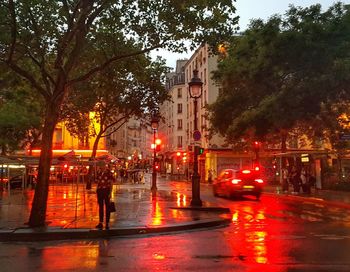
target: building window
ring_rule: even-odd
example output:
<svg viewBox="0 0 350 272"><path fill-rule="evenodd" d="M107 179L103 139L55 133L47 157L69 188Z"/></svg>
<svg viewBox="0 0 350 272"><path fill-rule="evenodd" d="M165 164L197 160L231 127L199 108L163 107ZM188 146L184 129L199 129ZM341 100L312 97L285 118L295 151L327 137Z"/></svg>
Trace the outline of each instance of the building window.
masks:
<svg viewBox="0 0 350 272"><path fill-rule="evenodd" d="M182 148L183 144L182 143L182 136L179 136L177 137L178 141L177 146L178 148Z"/></svg>
<svg viewBox="0 0 350 272"><path fill-rule="evenodd" d="M178 130L182 130L183 126L182 128L182 119L178 119L177 121L178 125L178 127L177 125Z"/></svg>
<svg viewBox="0 0 350 272"><path fill-rule="evenodd" d="M178 103L180 104L177 104L177 111L178 115L180 113L182 113L182 103Z"/></svg>
<svg viewBox="0 0 350 272"><path fill-rule="evenodd" d="M182 90L183 89L179 88L177 90L177 98L182 98Z"/></svg>

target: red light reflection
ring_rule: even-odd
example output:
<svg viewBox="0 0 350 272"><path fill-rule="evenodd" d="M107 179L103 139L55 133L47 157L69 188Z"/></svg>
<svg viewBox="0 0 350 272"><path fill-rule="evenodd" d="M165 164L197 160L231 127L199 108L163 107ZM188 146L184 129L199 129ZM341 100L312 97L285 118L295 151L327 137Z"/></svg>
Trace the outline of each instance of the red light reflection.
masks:
<svg viewBox="0 0 350 272"><path fill-rule="evenodd" d="M266 198L263 203L257 203L254 205L250 202L245 203L243 202L233 209L234 211L231 216L232 225L235 231L230 235L226 235L227 243L230 245L233 256L244 256L246 262L264 265L279 263L286 263L291 262L288 252L290 246L287 239L281 239L277 237L282 237L291 232L298 232L298 224L288 224L288 229L286 221L279 219L285 217L281 212L289 208L272 198ZM267 271L280 271L276 267ZM273 214L278 213L278 215Z"/></svg>

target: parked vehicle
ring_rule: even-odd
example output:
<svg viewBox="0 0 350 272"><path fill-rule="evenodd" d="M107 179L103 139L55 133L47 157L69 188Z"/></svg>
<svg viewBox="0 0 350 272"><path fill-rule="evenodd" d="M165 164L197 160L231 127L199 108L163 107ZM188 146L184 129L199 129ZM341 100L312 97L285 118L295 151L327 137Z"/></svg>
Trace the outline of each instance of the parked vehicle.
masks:
<svg viewBox="0 0 350 272"><path fill-rule="evenodd" d="M222 196L230 198L240 197L244 195L251 195L255 196L258 201L261 195L264 182L260 175L260 171L247 169L242 170L228 169L224 169L214 181L213 184L213 190L214 196Z"/></svg>
<svg viewBox="0 0 350 272"><path fill-rule="evenodd" d="M10 178L10 189L22 188L23 180L23 175L16 175L18 176L14 176Z"/></svg>

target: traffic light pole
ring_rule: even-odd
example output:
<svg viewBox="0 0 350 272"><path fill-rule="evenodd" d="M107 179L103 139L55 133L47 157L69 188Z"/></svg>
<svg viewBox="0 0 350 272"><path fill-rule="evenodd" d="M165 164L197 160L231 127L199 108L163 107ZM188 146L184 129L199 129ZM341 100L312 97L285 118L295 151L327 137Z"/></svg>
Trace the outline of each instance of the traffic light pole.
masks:
<svg viewBox="0 0 350 272"><path fill-rule="evenodd" d="M152 191L156 191L157 189L156 183L157 181L156 162L156 131L157 130L153 129L153 145L154 149L153 150L153 163L152 180L152 184L151 189Z"/></svg>

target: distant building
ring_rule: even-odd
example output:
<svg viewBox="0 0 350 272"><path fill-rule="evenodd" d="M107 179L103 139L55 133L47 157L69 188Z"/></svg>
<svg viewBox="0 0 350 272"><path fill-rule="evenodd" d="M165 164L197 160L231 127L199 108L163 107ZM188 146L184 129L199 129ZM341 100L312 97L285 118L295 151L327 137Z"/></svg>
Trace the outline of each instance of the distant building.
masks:
<svg viewBox="0 0 350 272"><path fill-rule="evenodd" d="M167 101L160 105L160 110L161 114L164 118L159 125L159 135L163 143L161 152L163 159L162 171L170 174L184 174L185 170L185 166L179 159L176 153L181 152L182 157L184 152L187 152L187 133L186 129L187 119L187 89L185 85L185 70L184 68L187 60L178 60L176 63L176 68L174 72L167 74L166 89L171 98L170 101Z"/></svg>
<svg viewBox="0 0 350 272"><path fill-rule="evenodd" d="M150 159L152 155L151 147L152 135L151 127L144 122L138 119L132 118L129 120L118 129L113 127L108 131L112 132L107 138L107 148L110 153L116 157L121 159L133 161Z"/></svg>

